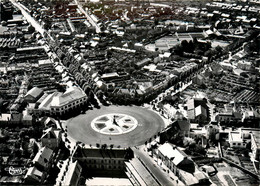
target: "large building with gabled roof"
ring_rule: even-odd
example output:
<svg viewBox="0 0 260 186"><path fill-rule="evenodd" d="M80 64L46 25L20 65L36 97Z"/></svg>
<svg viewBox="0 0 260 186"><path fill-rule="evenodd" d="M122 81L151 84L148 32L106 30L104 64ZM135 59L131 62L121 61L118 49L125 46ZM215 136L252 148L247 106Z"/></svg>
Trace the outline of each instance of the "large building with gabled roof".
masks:
<svg viewBox="0 0 260 186"><path fill-rule="evenodd" d="M28 112L31 114L40 115L46 115L61 116L83 105L87 103L88 99L88 98L84 91L79 87L74 86L69 88L63 93L61 92L55 92L51 94L50 94L46 97L45 98L38 107L36 105L32 105L28 108Z"/></svg>
<svg viewBox="0 0 260 186"><path fill-rule="evenodd" d="M37 101L43 94L43 90L37 87L32 87L34 88L30 89L24 97L25 100L29 103L33 103Z"/></svg>
<svg viewBox="0 0 260 186"><path fill-rule="evenodd" d="M168 167L170 171L171 171L186 185L203 185L208 182L208 177L202 172L196 168L195 164L191 158L185 153L177 147L169 143L165 143L159 147L157 157L161 160L162 164L163 164Z"/></svg>
<svg viewBox="0 0 260 186"><path fill-rule="evenodd" d="M52 150L47 147L44 147L40 149L36 155L33 160L33 164L38 168L42 170L46 170L51 165L53 153L53 150Z"/></svg>
<svg viewBox="0 0 260 186"><path fill-rule="evenodd" d="M187 172L193 173L195 171L195 167L194 163L184 152L180 150L176 147L169 143L165 143L158 148L158 156L166 165L168 167L176 174L178 169L181 169Z"/></svg>
<svg viewBox="0 0 260 186"><path fill-rule="evenodd" d="M209 113L207 104L207 100L204 98L192 98L187 101L187 114L188 118L191 122L202 123L207 123L209 119Z"/></svg>

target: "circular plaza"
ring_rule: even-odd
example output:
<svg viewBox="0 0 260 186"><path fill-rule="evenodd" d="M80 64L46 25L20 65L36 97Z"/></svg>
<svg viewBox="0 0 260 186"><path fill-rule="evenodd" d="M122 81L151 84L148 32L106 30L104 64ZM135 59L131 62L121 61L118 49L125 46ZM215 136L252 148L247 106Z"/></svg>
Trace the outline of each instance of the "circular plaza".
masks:
<svg viewBox="0 0 260 186"><path fill-rule="evenodd" d="M129 147L141 145L151 138L164 128L165 126L163 119L156 113L152 111L142 107L132 106L117 106L113 105L108 107L102 107L99 109L95 109L87 111L86 114L82 114L76 117L69 119L66 123L68 134L73 139L84 143L93 146L106 144L108 146L112 145L115 147Z"/></svg>

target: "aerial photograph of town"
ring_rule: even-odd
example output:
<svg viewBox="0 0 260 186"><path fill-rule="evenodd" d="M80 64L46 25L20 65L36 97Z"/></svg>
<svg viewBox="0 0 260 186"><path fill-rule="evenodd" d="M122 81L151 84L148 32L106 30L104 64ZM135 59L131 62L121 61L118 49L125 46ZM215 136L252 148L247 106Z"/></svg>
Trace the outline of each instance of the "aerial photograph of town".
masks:
<svg viewBox="0 0 260 186"><path fill-rule="evenodd" d="M0 186L85 186L260 186L260 0L0 0Z"/></svg>

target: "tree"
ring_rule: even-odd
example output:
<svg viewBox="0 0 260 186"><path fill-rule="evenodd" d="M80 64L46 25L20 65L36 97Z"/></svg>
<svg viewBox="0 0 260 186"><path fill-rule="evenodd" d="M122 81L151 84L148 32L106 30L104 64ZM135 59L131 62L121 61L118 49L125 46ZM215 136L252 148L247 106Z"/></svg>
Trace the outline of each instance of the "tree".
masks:
<svg viewBox="0 0 260 186"><path fill-rule="evenodd" d="M194 139L185 137L183 142L184 146L188 146L196 142L195 141Z"/></svg>
<svg viewBox="0 0 260 186"><path fill-rule="evenodd" d="M202 155L206 155L206 150L201 146L195 143L193 143L189 145L186 150L189 150L187 151L193 154L194 153L197 154L195 153Z"/></svg>
<svg viewBox="0 0 260 186"><path fill-rule="evenodd" d="M108 148L107 147L107 144L103 144L102 147L104 149Z"/></svg>
<svg viewBox="0 0 260 186"><path fill-rule="evenodd" d="M216 50L218 55L222 55L223 48L219 46L218 46L214 49Z"/></svg>
<svg viewBox="0 0 260 186"><path fill-rule="evenodd" d="M219 131L219 130L212 126L209 126L208 130L209 134L209 140L214 143L218 142L216 140L216 135Z"/></svg>
<svg viewBox="0 0 260 186"><path fill-rule="evenodd" d="M31 33L35 32L35 28L31 25L29 26L28 27L28 32Z"/></svg>
<svg viewBox="0 0 260 186"><path fill-rule="evenodd" d="M22 152L21 154L21 150L16 148L17 149L13 149L11 153L14 158L21 158Z"/></svg>
<svg viewBox="0 0 260 186"><path fill-rule="evenodd" d="M33 127L30 127L28 130L28 135L30 135L30 137L35 137L35 131Z"/></svg>
<svg viewBox="0 0 260 186"><path fill-rule="evenodd" d="M88 95L89 99L92 100L94 99L94 94L92 90L91 90Z"/></svg>
<svg viewBox="0 0 260 186"><path fill-rule="evenodd" d="M170 142L178 146L183 146L184 137L181 133L177 132L177 133L171 136L169 140L169 142Z"/></svg>
<svg viewBox="0 0 260 186"><path fill-rule="evenodd" d="M189 45L187 40L183 40L182 42L181 40L181 45L184 50L186 50L188 48L188 44Z"/></svg>
<svg viewBox="0 0 260 186"><path fill-rule="evenodd" d="M25 131L23 130L22 129L19 133L19 136L22 140L25 136Z"/></svg>
<svg viewBox="0 0 260 186"><path fill-rule="evenodd" d="M194 44L192 40L190 40L188 44L187 51L187 52L192 53L193 53L195 48Z"/></svg>
<svg viewBox="0 0 260 186"><path fill-rule="evenodd" d="M178 55L182 56L183 54L183 49L182 45L179 44L175 46L174 48L174 52L177 56Z"/></svg>
<svg viewBox="0 0 260 186"><path fill-rule="evenodd" d="M209 59L212 55L212 51L210 49L208 50L204 53L204 56L208 57Z"/></svg>
<svg viewBox="0 0 260 186"><path fill-rule="evenodd" d="M88 95L90 92L91 91L91 87L87 85L84 85L83 90L84 88L84 92Z"/></svg>

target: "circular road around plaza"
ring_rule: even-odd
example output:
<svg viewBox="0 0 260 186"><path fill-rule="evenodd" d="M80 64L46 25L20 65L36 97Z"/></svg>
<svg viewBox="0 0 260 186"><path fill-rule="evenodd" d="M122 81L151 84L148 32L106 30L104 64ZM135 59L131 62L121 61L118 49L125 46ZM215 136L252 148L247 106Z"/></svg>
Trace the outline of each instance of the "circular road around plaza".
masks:
<svg viewBox="0 0 260 186"><path fill-rule="evenodd" d="M86 114L82 114L76 117L69 119L66 123L69 136L75 140L94 146L97 144L101 145L106 144L107 146L114 145L114 147L131 147L141 145L143 144L155 135L165 127L165 124L162 118L155 112L142 107L132 106L117 106L113 105L108 107L102 107L99 109L95 109L87 111ZM113 113L126 114L135 118L138 122L138 126L133 130L127 133L115 135L103 134L96 131L91 127L91 122L96 118L103 115L110 114Z"/></svg>

